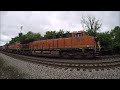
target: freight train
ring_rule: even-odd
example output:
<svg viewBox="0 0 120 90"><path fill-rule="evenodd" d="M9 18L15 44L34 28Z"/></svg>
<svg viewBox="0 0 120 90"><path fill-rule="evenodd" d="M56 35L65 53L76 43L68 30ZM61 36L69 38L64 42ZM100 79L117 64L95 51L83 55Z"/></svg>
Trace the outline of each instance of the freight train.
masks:
<svg viewBox="0 0 120 90"><path fill-rule="evenodd" d="M28 55L45 56L49 56L66 57L72 57L70 58L78 57L76 58L83 57L99 57L100 55L100 44L97 42L96 42L94 37L92 36L88 36L87 32L83 31L78 31L74 32L65 34L61 35L63 36L59 38L47 39L42 39L30 42L26 44L17 43L13 44L9 44L5 45L2 47L1 46L2 50L12 53L16 53L19 54Z"/></svg>

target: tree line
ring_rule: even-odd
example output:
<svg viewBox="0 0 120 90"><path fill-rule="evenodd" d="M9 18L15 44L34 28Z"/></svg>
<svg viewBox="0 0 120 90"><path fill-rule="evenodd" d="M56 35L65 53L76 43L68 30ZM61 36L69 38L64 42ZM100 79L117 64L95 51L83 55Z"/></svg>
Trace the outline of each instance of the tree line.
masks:
<svg viewBox="0 0 120 90"><path fill-rule="evenodd" d="M18 43L25 44L36 40L40 40L43 39L41 40L45 39L49 39L58 38L62 37L63 34L69 33L69 31L66 31L62 29L61 28L58 32L54 30L55 31L46 31L45 35L43 36L39 33L34 33L31 31L30 31L26 34L23 35L23 33L19 33L19 35L13 38L12 39L9 43L9 44L13 44Z"/></svg>

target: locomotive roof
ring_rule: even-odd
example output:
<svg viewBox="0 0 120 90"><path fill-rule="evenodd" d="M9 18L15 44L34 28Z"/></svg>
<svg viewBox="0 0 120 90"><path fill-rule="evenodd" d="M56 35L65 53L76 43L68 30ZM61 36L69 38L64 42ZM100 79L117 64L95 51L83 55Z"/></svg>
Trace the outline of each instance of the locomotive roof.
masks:
<svg viewBox="0 0 120 90"><path fill-rule="evenodd" d="M71 33L80 33L85 32L87 31L74 31Z"/></svg>

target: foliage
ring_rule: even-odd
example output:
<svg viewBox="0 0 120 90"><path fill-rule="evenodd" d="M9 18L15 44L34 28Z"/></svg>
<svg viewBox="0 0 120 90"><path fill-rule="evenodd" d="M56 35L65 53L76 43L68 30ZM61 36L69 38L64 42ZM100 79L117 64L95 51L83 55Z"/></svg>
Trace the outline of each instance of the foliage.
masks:
<svg viewBox="0 0 120 90"><path fill-rule="evenodd" d="M45 35L44 35L47 39L51 39L56 37L57 33L56 31L47 31Z"/></svg>
<svg viewBox="0 0 120 90"><path fill-rule="evenodd" d="M120 54L120 26L116 26L113 30L112 28L110 35L111 33L111 36L113 44L113 49L118 53L119 52Z"/></svg>
<svg viewBox="0 0 120 90"><path fill-rule="evenodd" d="M24 44L25 43L31 42L31 41L39 39L41 36L41 34L39 33L34 33L30 31L28 33L24 35L21 33L20 32L18 37L17 35L14 39L13 37L12 40L8 43L13 44L17 42Z"/></svg>
<svg viewBox="0 0 120 90"><path fill-rule="evenodd" d="M96 40L99 38L97 37L98 35L97 35L98 34L98 31L101 27L102 24L99 22L100 20L96 20L96 18L95 17L89 16L85 18L85 17L82 17L81 22L82 23L82 26L85 26L86 30L88 32L88 35L90 35L90 36L94 36ZM84 28L84 27L83 28Z"/></svg>
<svg viewBox="0 0 120 90"><path fill-rule="evenodd" d="M44 36L48 39L58 38L63 37L63 34L71 33L69 31L65 31L62 29L61 28L58 32L54 31L47 31L45 35Z"/></svg>
<svg viewBox="0 0 120 90"><path fill-rule="evenodd" d="M113 54L118 53L120 53L120 26L117 26L109 32L107 32L99 33L98 37L102 48L103 49L107 51L112 52L112 54L115 53Z"/></svg>
<svg viewBox="0 0 120 90"><path fill-rule="evenodd" d="M17 36L13 38L12 39L9 43L10 44L14 44L18 42L18 43L25 44L35 40L37 40L43 37L41 35L40 33L34 33L30 31L28 33L23 35L23 33L19 33L19 36ZM70 32L68 31L65 32L64 30L60 29L58 32L54 31L47 31L45 35L43 36L47 39L59 38L62 37L63 34L68 33Z"/></svg>
<svg viewBox="0 0 120 90"><path fill-rule="evenodd" d="M112 48L111 45L112 41L111 37L110 32L102 32L104 33L99 33L98 37L101 45L103 47L101 48L111 49Z"/></svg>

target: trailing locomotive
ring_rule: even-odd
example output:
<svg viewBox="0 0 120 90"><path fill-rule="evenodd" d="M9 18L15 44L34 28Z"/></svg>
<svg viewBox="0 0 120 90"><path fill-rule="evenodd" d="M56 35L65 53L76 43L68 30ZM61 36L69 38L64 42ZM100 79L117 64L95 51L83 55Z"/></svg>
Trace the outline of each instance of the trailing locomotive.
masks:
<svg viewBox="0 0 120 90"><path fill-rule="evenodd" d="M63 36L59 38L49 39L42 39L35 41L29 42L31 43L23 44L18 43L11 45L7 45L6 47L6 51L14 53L29 55L46 56L51 56L68 57L99 57L100 55L100 46L98 42L96 42L93 36L89 36L88 37L87 32L83 31L77 31L79 32L74 32L61 35Z"/></svg>

